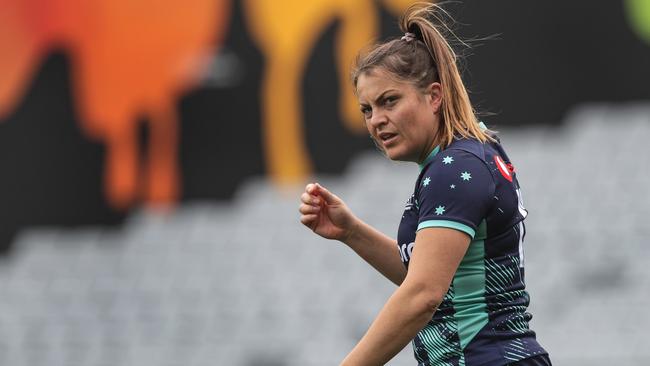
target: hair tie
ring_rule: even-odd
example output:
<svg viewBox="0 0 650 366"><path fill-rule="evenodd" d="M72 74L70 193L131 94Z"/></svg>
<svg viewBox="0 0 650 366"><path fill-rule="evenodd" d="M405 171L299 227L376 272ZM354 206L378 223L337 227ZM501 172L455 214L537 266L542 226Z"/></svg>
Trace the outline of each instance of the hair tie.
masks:
<svg viewBox="0 0 650 366"><path fill-rule="evenodd" d="M416 35L414 33L406 32L401 38L401 40L408 42L409 42L416 38Z"/></svg>

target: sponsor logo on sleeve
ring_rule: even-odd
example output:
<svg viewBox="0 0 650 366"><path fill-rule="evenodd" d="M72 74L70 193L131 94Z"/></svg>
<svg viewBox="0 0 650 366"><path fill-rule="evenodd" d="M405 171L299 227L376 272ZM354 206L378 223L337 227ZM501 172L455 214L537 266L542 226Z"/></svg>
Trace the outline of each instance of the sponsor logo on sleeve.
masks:
<svg viewBox="0 0 650 366"><path fill-rule="evenodd" d="M504 178L510 182L513 180L512 173L514 170L510 164L506 164L500 156L496 155L495 154L494 159L497 167L499 171Z"/></svg>

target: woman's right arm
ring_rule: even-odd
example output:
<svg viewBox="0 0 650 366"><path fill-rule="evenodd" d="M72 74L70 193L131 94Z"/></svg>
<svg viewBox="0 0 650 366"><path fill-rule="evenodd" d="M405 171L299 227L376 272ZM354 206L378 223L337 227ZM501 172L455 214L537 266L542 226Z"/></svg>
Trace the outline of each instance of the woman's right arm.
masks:
<svg viewBox="0 0 650 366"><path fill-rule="evenodd" d="M406 276L406 270L400 258L396 241L385 235L356 217L342 200L319 184L307 184L305 191L301 196L301 204L299 210L301 214L301 222L317 234L328 239L339 240L347 245L369 264L394 283L399 286Z"/></svg>

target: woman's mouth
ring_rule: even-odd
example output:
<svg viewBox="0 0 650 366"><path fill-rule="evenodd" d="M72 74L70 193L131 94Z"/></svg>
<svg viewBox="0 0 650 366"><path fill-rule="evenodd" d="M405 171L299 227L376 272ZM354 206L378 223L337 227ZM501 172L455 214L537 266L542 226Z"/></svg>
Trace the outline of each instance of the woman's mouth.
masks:
<svg viewBox="0 0 650 366"><path fill-rule="evenodd" d="M398 135L393 133L382 133L378 135L378 136L383 145L386 146L393 144L395 142Z"/></svg>

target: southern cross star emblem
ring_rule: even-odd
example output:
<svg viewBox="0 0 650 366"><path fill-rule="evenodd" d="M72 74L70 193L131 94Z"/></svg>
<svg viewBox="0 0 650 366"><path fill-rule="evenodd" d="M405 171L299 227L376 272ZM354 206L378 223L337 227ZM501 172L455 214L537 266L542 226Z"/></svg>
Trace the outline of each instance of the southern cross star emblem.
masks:
<svg viewBox="0 0 650 366"><path fill-rule="evenodd" d="M449 156L445 156L442 161L446 165L450 164L454 161L453 157Z"/></svg>
<svg viewBox="0 0 650 366"><path fill-rule="evenodd" d="M445 211L445 207L443 206L438 206L437 208L436 206L435 213L437 215L442 215Z"/></svg>
<svg viewBox="0 0 650 366"><path fill-rule="evenodd" d="M465 181L469 181L472 178L470 173L468 172L463 172L461 175L461 179Z"/></svg>
<svg viewBox="0 0 650 366"><path fill-rule="evenodd" d="M454 189L457 187L453 184L451 184L450 187L450 189Z"/></svg>
<svg viewBox="0 0 650 366"><path fill-rule="evenodd" d="M424 187L428 186L431 180L430 177L426 177L423 181L423 186L426 186Z"/></svg>

